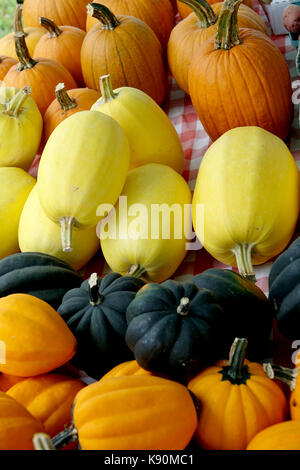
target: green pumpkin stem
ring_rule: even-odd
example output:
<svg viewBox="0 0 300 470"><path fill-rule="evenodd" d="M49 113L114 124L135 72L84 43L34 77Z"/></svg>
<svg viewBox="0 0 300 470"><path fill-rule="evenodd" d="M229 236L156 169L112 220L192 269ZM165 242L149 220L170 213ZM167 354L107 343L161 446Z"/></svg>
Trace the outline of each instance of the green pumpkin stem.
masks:
<svg viewBox="0 0 300 470"><path fill-rule="evenodd" d="M209 3L204 0L180 0L181 3L185 4L193 10L196 15L198 19L198 25L200 29L207 28L212 25L216 23L218 18Z"/></svg>
<svg viewBox="0 0 300 470"><path fill-rule="evenodd" d="M296 383L300 368L297 367L293 369L288 368L274 364L268 363L264 363L263 366L265 372L267 376L271 379L276 379L288 385L291 391L295 390L296 387Z"/></svg>
<svg viewBox="0 0 300 470"><path fill-rule="evenodd" d="M42 433L38 433L34 435L33 440L33 445L35 450L56 450L55 446L53 444L51 439L49 435Z"/></svg>
<svg viewBox="0 0 300 470"><path fill-rule="evenodd" d="M136 264L131 266L127 274L129 276L130 276L142 279L142 277L146 272L145 268L144 268L138 264Z"/></svg>
<svg viewBox="0 0 300 470"><path fill-rule="evenodd" d="M23 71L23 70L32 68L38 63L33 59L32 59L30 55L26 44L25 35L23 32L16 32L15 35L15 46L16 54L18 58L19 62L18 69L19 71Z"/></svg>
<svg viewBox="0 0 300 470"><path fill-rule="evenodd" d="M238 27L237 16L239 7L243 0L225 0L222 7L218 20L217 25L217 31L215 39L215 49L221 49L228 50L237 45L242 43L238 33Z"/></svg>
<svg viewBox="0 0 300 470"><path fill-rule="evenodd" d="M229 361L229 365L222 367L220 372L223 376L223 381L227 380L234 384L240 385L241 384L245 384L250 377L248 366L244 364L247 346L248 346L248 341L244 338L236 338L231 348Z"/></svg>
<svg viewBox="0 0 300 470"><path fill-rule="evenodd" d="M52 439L52 443L55 448L55 449L59 449L72 442L78 442L78 433L76 428L72 425L72 426L66 429L58 434L54 437Z"/></svg>
<svg viewBox="0 0 300 470"><path fill-rule="evenodd" d="M61 35L63 31L51 20L47 18L43 17L40 17L39 20L39 24L43 27L48 31L48 36L51 38L56 38L60 35Z"/></svg>
<svg viewBox="0 0 300 470"><path fill-rule="evenodd" d="M56 86L55 93L56 97L61 107L64 111L68 111L69 110L77 107L77 105L76 100L71 98L68 94L64 83L60 83Z"/></svg>
<svg viewBox="0 0 300 470"><path fill-rule="evenodd" d="M62 248L63 252L72 252L72 229L75 223L75 221L74 217L63 217L58 221L60 222L61 230L61 234Z"/></svg>
<svg viewBox="0 0 300 470"><path fill-rule="evenodd" d="M254 244L238 244L232 251L235 256L238 269L240 274L245 277L254 282L256 282L255 274L254 269L252 263L252 251Z"/></svg>
<svg viewBox="0 0 300 470"><path fill-rule="evenodd" d="M105 6L101 4L93 3L91 3L87 5L87 13L91 16L99 20L102 24L104 29L112 30L112 31L118 26L121 24L120 22L114 14Z"/></svg>
<svg viewBox="0 0 300 470"><path fill-rule="evenodd" d="M185 316L188 314L189 310L190 301L189 298L185 297L181 298L179 306L177 308L177 313L183 316Z"/></svg>
<svg viewBox="0 0 300 470"><path fill-rule="evenodd" d="M13 98L7 105L5 113L9 115L9 116L13 116L15 117L17 116L24 101L31 93L31 88L27 86L17 92L15 96Z"/></svg>
<svg viewBox="0 0 300 470"><path fill-rule="evenodd" d="M90 304L94 306L101 304L104 299L103 296L100 295L99 290L99 279L97 273L93 273L90 277L88 282L89 286Z"/></svg>
<svg viewBox="0 0 300 470"><path fill-rule="evenodd" d="M100 89L102 96L101 101L105 103L106 103L115 99L118 95L113 90L111 81L110 74L99 77L101 78L100 79Z"/></svg>
<svg viewBox="0 0 300 470"><path fill-rule="evenodd" d="M24 32L23 25L23 14L22 16L23 9L23 5L19 4L18 4L15 11L14 20L14 33L25 33L24 34L26 38L29 35L25 32Z"/></svg>

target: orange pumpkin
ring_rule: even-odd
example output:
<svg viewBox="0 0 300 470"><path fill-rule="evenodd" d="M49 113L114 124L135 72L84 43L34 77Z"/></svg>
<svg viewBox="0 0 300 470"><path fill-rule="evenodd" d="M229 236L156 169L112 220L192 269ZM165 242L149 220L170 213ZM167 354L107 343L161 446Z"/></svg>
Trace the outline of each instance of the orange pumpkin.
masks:
<svg viewBox="0 0 300 470"><path fill-rule="evenodd" d="M250 442L246 450L300 450L300 421L287 421L269 427L258 433Z"/></svg>
<svg viewBox="0 0 300 470"><path fill-rule="evenodd" d="M40 111L43 116L47 108L55 97L55 86L60 82L64 82L67 89L77 88L76 83L69 71L60 64L50 59L42 58L33 59L30 55L26 43L24 33L17 33L15 36L16 49L19 61L19 64L14 65L5 76L3 81L6 86L13 86L20 89L30 85L32 96L38 106Z"/></svg>
<svg viewBox="0 0 300 470"><path fill-rule="evenodd" d="M204 0L194 0L190 3L193 4L193 13L176 25L171 34L168 45L168 61L171 72L181 89L188 93L188 75L193 56L197 50L206 40L215 36L217 29L217 19L222 7L223 3L219 2L211 6ZM250 8L245 5L241 4L238 13L238 26L241 28L249 28L258 30L268 35L268 30L262 18Z"/></svg>
<svg viewBox="0 0 300 470"><path fill-rule="evenodd" d="M10 68L17 63L16 59L2 55L0 55L0 80L4 80L3 79L7 73Z"/></svg>
<svg viewBox="0 0 300 470"><path fill-rule="evenodd" d="M177 2L177 7L181 17L183 19L190 15L191 12L192 14L194 3L200 3L196 0L176 0ZM252 0L243 0L243 4L247 5L248 7L252 8ZM219 0L207 0L210 5L212 5L219 2Z"/></svg>
<svg viewBox="0 0 300 470"><path fill-rule="evenodd" d="M21 404L37 419L43 423L45 431L51 437L62 431L67 426L71 425L71 410L73 401L78 392L86 386L83 382L60 374L48 374L35 377L28 378L16 384L9 389L7 394Z"/></svg>
<svg viewBox="0 0 300 470"><path fill-rule="evenodd" d="M49 106L44 116L44 137L46 142L59 123L61 122L71 115L84 110L90 110L92 106L101 96L100 92L86 88L80 88L67 91L64 84L62 83L57 85L55 90L56 98Z"/></svg>
<svg viewBox="0 0 300 470"><path fill-rule="evenodd" d="M57 26L52 20L42 17L40 19L40 23L48 32L41 37L35 48L34 55L36 57L42 57L54 60L64 66L71 74L79 86L84 86L83 76L82 75L80 54L83 41L86 33L81 29L71 26Z"/></svg>
<svg viewBox="0 0 300 470"><path fill-rule="evenodd" d="M62 318L52 307L45 302L35 297L25 294L12 294L8 296L0 298L0 334L1 342L5 347L5 363L0 363L0 371L6 374L22 377L31 377L49 372L64 364L70 360L75 353L76 342L75 338Z"/></svg>
<svg viewBox="0 0 300 470"><path fill-rule="evenodd" d="M97 0L94 3L102 4L106 6L116 15L129 15L140 19L146 23L154 32L160 41L163 48L166 48L170 34L174 25L174 10L169 0ZM86 29L88 32L97 22L97 20L88 15Z"/></svg>
<svg viewBox="0 0 300 470"><path fill-rule="evenodd" d="M84 30L86 23L86 8L87 0L24 0L24 5L23 10L25 25L28 26L35 26L39 25L39 18L44 17L51 18L57 25L68 25L80 28Z"/></svg>
<svg viewBox="0 0 300 470"><path fill-rule="evenodd" d="M164 63L161 46L156 36L148 25L141 20L131 16L116 16L105 6L93 3L88 5L88 13L99 20L97 25L92 28L86 36L81 51L81 63L85 83L90 88L100 90L99 77L110 73L113 89L126 86L140 89L153 98L160 105L165 97L167 86L167 76Z"/></svg>
<svg viewBox="0 0 300 470"><path fill-rule="evenodd" d="M115 367L108 372L100 379L101 381L107 379L115 377L119 377L135 375L154 375L149 371L147 371L139 366L139 364L134 360L130 361L128 361L120 364Z"/></svg>
<svg viewBox="0 0 300 470"><path fill-rule="evenodd" d="M6 374L0 373L0 390L4 392L6 392L14 385L24 380L24 378Z"/></svg>
<svg viewBox="0 0 300 470"><path fill-rule="evenodd" d="M81 390L76 396L73 411L73 427L53 439L53 443L58 446L78 433L78 439L82 450L183 450L190 441L197 426L197 415L193 400L186 387L178 383L158 377L143 375L131 375L131 376L116 377L94 383Z"/></svg>
<svg viewBox="0 0 300 470"><path fill-rule="evenodd" d="M42 423L33 417L24 407L11 397L4 392L0 392L0 450L32 450L34 449L32 441L34 434L37 433L43 432L43 427Z"/></svg>
<svg viewBox="0 0 300 470"><path fill-rule="evenodd" d="M188 387L200 401L200 413L198 425L195 435L195 440L203 449L218 450L245 450L252 437L265 428L286 419L287 415L287 401L281 388L266 375L261 364L245 361L245 353L248 341L244 339L236 339L231 351L231 359L227 361L219 361L216 365L206 369L201 372L189 382Z"/></svg>
<svg viewBox="0 0 300 470"><path fill-rule="evenodd" d="M290 73L284 57L272 40L261 32L253 29L240 29L238 33L237 22L237 13L241 0L225 0L219 17L216 38L210 38L196 50L189 70L189 91L193 105L206 132L213 141L232 128L247 126L258 126L276 135L283 140L289 135L292 113L292 93Z"/></svg>

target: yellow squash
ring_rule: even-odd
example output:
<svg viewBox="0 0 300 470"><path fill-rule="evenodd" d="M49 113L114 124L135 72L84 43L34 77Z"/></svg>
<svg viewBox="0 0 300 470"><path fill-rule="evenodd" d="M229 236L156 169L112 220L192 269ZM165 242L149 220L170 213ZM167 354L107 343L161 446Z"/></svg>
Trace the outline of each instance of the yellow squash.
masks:
<svg viewBox="0 0 300 470"><path fill-rule="evenodd" d="M47 217L41 207L38 196L37 185L32 190L26 202L21 215L18 235L20 250L23 252L36 252L49 254L65 261L77 270L84 266L94 255L99 249L99 240L96 233L96 227L94 227L83 230L74 231L73 238L73 248L72 252L62 252L60 227Z"/></svg>
<svg viewBox="0 0 300 470"><path fill-rule="evenodd" d="M185 235L189 226L190 218L189 210L191 201L191 192L185 180L174 170L168 166L155 163L151 163L132 170L129 173L122 194L116 207L116 211L112 210L106 220L100 223L100 235L102 251L107 262L112 270L124 275L128 273L142 277L146 280L160 282L168 278L173 274L185 257L187 240ZM185 215L184 204L187 210Z"/></svg>
<svg viewBox="0 0 300 470"><path fill-rule="evenodd" d="M124 87L113 90L109 74L100 78L100 85L102 96L91 108L109 115L113 118L117 120L127 135L131 151L130 169L149 163L159 163L168 165L181 174L184 166L184 155L182 145L175 129L169 118L153 99L142 91L131 87Z"/></svg>
<svg viewBox="0 0 300 470"><path fill-rule="evenodd" d="M130 154L128 140L120 125L113 119L105 114L94 111L82 111L71 116L59 124L51 135L44 149L41 159L38 172L38 191L39 199L43 209L49 218L62 227L63 251L72 251L72 243L71 239L72 227L82 230L96 225L100 218L97 214L97 209L100 204L115 204L121 192L124 185L129 166Z"/></svg>
<svg viewBox="0 0 300 470"><path fill-rule="evenodd" d="M211 145L203 158L199 171L193 199L193 224L198 237L206 250L219 261L228 265L237 266L242 275L254 276L253 265L261 264L283 251L292 237L299 214L299 173L294 159L286 145L282 140L263 129L254 126L235 128L227 132Z"/></svg>
<svg viewBox="0 0 300 470"><path fill-rule="evenodd" d="M18 240L18 226L22 210L27 198L35 183L35 179L28 174L23 169L8 167L0 167L0 228L0 259L19 251Z"/></svg>
<svg viewBox="0 0 300 470"><path fill-rule="evenodd" d="M12 87L0 87L0 166L16 166L28 170L38 150L41 140L43 125L43 120L39 110L34 100L30 95L30 88L26 87L22 90Z"/></svg>

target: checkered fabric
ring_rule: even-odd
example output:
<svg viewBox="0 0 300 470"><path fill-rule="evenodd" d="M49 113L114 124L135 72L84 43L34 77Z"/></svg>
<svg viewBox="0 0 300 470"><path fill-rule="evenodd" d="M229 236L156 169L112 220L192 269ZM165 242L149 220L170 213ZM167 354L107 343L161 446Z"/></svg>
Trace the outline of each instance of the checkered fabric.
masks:
<svg viewBox="0 0 300 470"><path fill-rule="evenodd" d="M175 127L183 146L185 157L185 166L183 175L192 190L194 189L198 171L202 158L211 143L193 107L189 96L184 93L178 86L173 77L169 76L169 81L170 89L168 98L164 105L164 109ZM184 261L172 277L174 280L188 280L194 275L212 267L233 268L224 265L217 261L203 249L196 251L189 251ZM295 83L300 77L296 76L295 63L296 49L291 46L288 35L278 36L271 35L272 39L284 55L289 67L293 83L296 88L300 90L300 83ZM289 141L287 142L300 168L300 132L298 120L298 105L294 105L294 116ZM110 271L103 258L102 253L98 253L94 258L81 272L86 279L93 272L97 272L101 277ZM255 267L255 272L258 286L267 294L268 292L268 276L273 259L271 261L263 265ZM253 6L256 12L262 16L268 26L268 20L262 8L257 0L253 0ZM30 172L34 177L36 175L39 159L37 158L32 167ZM177 21L181 20L178 15Z"/></svg>

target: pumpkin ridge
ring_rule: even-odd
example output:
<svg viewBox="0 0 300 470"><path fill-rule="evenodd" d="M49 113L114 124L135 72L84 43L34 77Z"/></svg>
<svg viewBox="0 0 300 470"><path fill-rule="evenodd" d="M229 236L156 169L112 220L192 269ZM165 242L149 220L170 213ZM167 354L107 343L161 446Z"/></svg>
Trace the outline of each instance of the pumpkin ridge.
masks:
<svg viewBox="0 0 300 470"><path fill-rule="evenodd" d="M244 390L246 396L245 397L245 402L249 400L247 396L247 394L251 396L251 402L255 405L257 410L258 410L257 414L260 418L264 417L264 420L267 426L271 425L272 421L270 421L270 418L268 413L259 398L256 392L254 392L253 387L250 381L249 381L247 385L248 385Z"/></svg>
<svg viewBox="0 0 300 470"><path fill-rule="evenodd" d="M128 83L127 77L125 71L119 48L119 46L115 32L114 30L113 32L113 38L115 46L116 53L117 53L122 71L125 82L125 86L129 86ZM121 46L123 46L123 44L122 39L121 41L119 36L118 39L121 43ZM129 49L125 48L125 49L127 53ZM123 29L124 29L123 27L122 31L123 33ZM109 66L108 69L106 70L109 70ZM122 21L121 24L122 26ZM119 17L118 18L119 20Z"/></svg>
<svg viewBox="0 0 300 470"><path fill-rule="evenodd" d="M263 377L261 376L253 376L251 387L253 385L254 387L254 381L256 387L258 386L268 392L268 394L278 398L280 394L283 400L285 400L283 393L276 383L272 382L271 381L268 387L263 381ZM272 422L272 420L273 416L271 412L270 415L266 410L266 413L268 417L270 422ZM259 396L258 399L261 403Z"/></svg>

